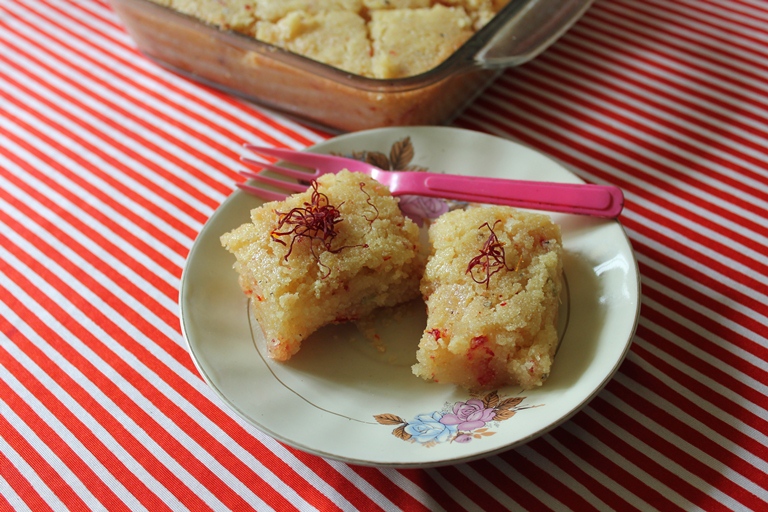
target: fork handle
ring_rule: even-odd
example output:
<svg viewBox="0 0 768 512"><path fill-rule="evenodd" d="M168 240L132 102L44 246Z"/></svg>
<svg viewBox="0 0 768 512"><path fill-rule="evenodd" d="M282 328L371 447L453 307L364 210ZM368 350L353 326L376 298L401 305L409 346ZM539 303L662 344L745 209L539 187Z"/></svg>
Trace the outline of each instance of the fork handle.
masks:
<svg viewBox="0 0 768 512"><path fill-rule="evenodd" d="M414 172L401 173L394 177L398 186L389 186L399 194L410 194L478 202L610 218L615 218L621 213L624 203L624 196L620 188L612 186L585 184L559 183L443 174Z"/></svg>

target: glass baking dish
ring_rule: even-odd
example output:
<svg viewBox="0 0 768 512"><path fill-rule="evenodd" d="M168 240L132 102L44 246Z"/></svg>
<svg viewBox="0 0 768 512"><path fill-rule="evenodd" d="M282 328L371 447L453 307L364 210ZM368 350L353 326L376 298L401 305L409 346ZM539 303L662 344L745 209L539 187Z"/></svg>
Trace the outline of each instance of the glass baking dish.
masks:
<svg viewBox="0 0 768 512"><path fill-rule="evenodd" d="M148 0L109 0L141 53L163 66L181 75L332 131L342 132L389 126L446 124L455 118L505 68L518 65L532 59L552 43L576 21L591 4L593 0L513 0L444 62L431 70L413 77L385 80L355 75L263 42L237 32L223 30Z"/></svg>

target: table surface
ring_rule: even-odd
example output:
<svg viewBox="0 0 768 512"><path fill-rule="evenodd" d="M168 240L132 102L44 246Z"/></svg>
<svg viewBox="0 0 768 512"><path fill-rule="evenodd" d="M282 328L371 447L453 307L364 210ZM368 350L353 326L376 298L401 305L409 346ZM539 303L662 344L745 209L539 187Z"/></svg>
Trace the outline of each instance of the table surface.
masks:
<svg viewBox="0 0 768 512"><path fill-rule="evenodd" d="M636 253L642 284L641 315L629 354L612 380L587 406L562 425L520 447L479 461L430 469L358 467L297 451L256 430L228 409L202 380L188 354L179 323L179 281L191 245L206 220L232 191L242 141L302 148L333 136L188 81L157 67L138 53L105 0L1 0L0 5L0 481L0 509L29 510L365 509L449 510L470 509L766 509L768 502L768 99L768 3L761 0L598 0L573 29L533 62L505 72L453 125L519 141L559 160L587 181L621 185L628 199L621 219Z"/></svg>

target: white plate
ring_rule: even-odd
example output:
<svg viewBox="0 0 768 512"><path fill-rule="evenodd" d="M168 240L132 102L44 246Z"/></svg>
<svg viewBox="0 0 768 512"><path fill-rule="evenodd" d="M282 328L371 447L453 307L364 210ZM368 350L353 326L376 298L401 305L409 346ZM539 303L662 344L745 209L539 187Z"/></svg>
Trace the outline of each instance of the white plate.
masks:
<svg viewBox="0 0 768 512"><path fill-rule="evenodd" d="M288 363L276 363L265 358L259 325L251 325L247 301L237 284L233 256L220 246L219 236L249 220L249 210L262 202L238 190L221 205L204 227L193 246L182 278L180 298L182 328L193 358L203 377L221 398L247 422L284 443L313 454L361 465L421 467L469 461L515 447L559 425L591 400L613 375L629 349L639 311L639 277L632 249L620 222L553 213L551 217L562 226L567 286L560 322L561 342L550 377L541 388L524 392L511 386L477 398L454 386L428 383L410 374L424 322L423 307L408 308L394 319L382 314L375 327L381 342L374 342L353 325L330 326L314 334ZM412 163L433 171L579 183L577 177L552 160L524 146L482 133L445 127L410 127L369 130L340 136L314 146L313 151L345 153L376 150L388 153L393 143L409 135L416 153ZM463 424L444 425L455 409Z"/></svg>

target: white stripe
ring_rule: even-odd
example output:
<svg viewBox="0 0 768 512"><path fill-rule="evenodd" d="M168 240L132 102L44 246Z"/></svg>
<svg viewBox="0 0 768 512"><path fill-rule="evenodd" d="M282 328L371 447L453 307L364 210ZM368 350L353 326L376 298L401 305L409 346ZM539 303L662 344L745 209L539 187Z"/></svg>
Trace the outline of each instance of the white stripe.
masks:
<svg viewBox="0 0 768 512"><path fill-rule="evenodd" d="M521 451L529 462L545 472L560 483L565 485L581 497L588 501L590 505L595 507L599 510L610 510L607 504L585 486L547 458L543 456L530 446L525 445ZM619 487L610 477L597 470L581 458L580 469L588 476L598 481L605 487L612 489ZM566 449L560 453L571 462L577 457L574 453L555 440L552 436L547 436L546 442L550 443L557 449ZM622 488L622 492L617 492L624 500L636 506L639 497ZM561 505L555 508L556 510L562 507Z"/></svg>
<svg viewBox="0 0 768 512"><path fill-rule="evenodd" d="M768 21L768 13L765 9L765 0L738 0L738 2L729 2L726 4L721 4L719 0L704 2L700 0L676 0L682 5L698 5L712 12L718 12L729 13L733 10L740 15L738 19L744 23L752 23L756 24L758 28L763 27L762 20L754 20L749 17L752 16ZM752 4L763 8L752 7L747 4ZM727 5L728 9L724 9Z"/></svg>
<svg viewBox="0 0 768 512"><path fill-rule="evenodd" d="M92 30L83 30L82 26L69 21L65 18L56 18L58 22L84 37L90 37L93 43L86 43L73 38L45 20L47 12L38 10L34 13L16 14L28 21L31 26L35 27L33 40L47 42L42 36L49 34L57 40L65 41L76 49L96 62L111 62L116 65L108 70L85 63L86 68L105 81L117 84L137 100L134 105L144 101L177 117L181 115L179 111L133 89L129 84L135 82L151 90L157 89L158 79L170 83L205 102L219 111L243 119L244 125L253 127L258 132L262 132L290 147L299 147L303 145L290 136L266 123L258 117L249 115L247 110L260 111L258 107L246 103L238 107L218 98L199 86L165 70L145 59L137 57L135 53L115 44L107 38L96 38ZM253 140L254 134L251 130L242 128L207 108L181 96L170 90L163 90L166 99L198 114L220 126L238 134L243 140L260 142L264 139ZM322 140L317 134L288 119L271 112L267 115L276 122L311 140ZM140 75L130 68L122 68L115 57L134 62L146 75ZM65 50L55 41L47 45L56 49L55 54ZM65 1L59 8L65 11L75 9ZM79 57L66 52L67 59L80 59ZM201 126L200 129L210 133L209 126ZM37 6L33 4L23 6L27 9L33 9ZM186 118L185 123L190 124L195 121ZM109 27L105 32L112 33L113 29Z"/></svg>
<svg viewBox="0 0 768 512"><path fill-rule="evenodd" d="M458 487L447 480L443 477L439 469L431 468L423 469L433 481L437 485L452 499L461 507L466 510L473 510L477 509L477 506L473 500L461 491Z"/></svg>
<svg viewBox="0 0 768 512"><path fill-rule="evenodd" d="M0 490L2 490L2 496L9 504L14 512L32 511L29 507L13 489L2 473L0 473ZM2 444L0 444L0 453L4 452ZM0 443L2 443L1 439Z"/></svg>
<svg viewBox="0 0 768 512"><path fill-rule="evenodd" d="M104 267L119 271L121 275L129 277L131 282L170 312L177 313L178 306L174 299L167 296L109 252L84 235L64 219L11 182L0 176L0 183L7 191L12 191L15 197L23 199L26 203L40 213L43 218L56 220L59 229L81 243L89 252L103 261ZM123 290L116 282L106 276L71 247L65 244L55 237L50 236L44 227L28 218L13 205L7 203L3 211L22 225L37 234L50 245L109 290ZM147 258L141 252L125 243L120 243L120 239L117 235L107 236L112 232L90 217L78 212L77 208L53 191L48 191L48 197L58 200L57 204L79 218L86 225L96 229L109 240L119 246L124 245L126 257L133 258L142 264L156 276L162 278L176 289L178 285L178 278L170 275ZM177 335L175 329L170 329L166 322L160 319L136 298L125 291L121 296L125 303L151 320L152 324L164 331L171 339ZM9 164L8 169L17 170L15 166ZM41 185L40 190L45 191L46 187ZM4 158L0 158L0 163L4 162Z"/></svg>
<svg viewBox="0 0 768 512"><path fill-rule="evenodd" d="M546 83L551 87L580 97L585 103L566 102L558 96L538 89L525 81L513 81L505 77L498 82L519 94L520 89L529 90L560 102L584 114L578 122L583 125L582 119L598 119L609 125L622 128L620 137L632 134L644 140L652 141L654 145L693 162L701 162L701 153L692 153L666 140L658 135L674 133L676 141L693 146L701 146L702 143L676 130L685 129L714 141L723 140L722 122L694 109L685 107L684 103L697 102L680 94L677 99L684 101L677 103L654 93L653 83L643 88L624 82L608 87L599 85L593 80L567 71L568 58L556 56L551 58L556 64L540 62L519 72L523 76L533 76ZM730 152L710 145L705 148L708 154L760 174L761 167L741 157L745 155L767 162L768 158L765 153L740 143L737 138L748 140L759 146L768 144L768 137L759 137L731 124L728 129L730 141L728 145ZM709 170L749 185L759 191L768 192L768 184L748 177L739 172L724 166L704 162ZM757 125L759 130L766 130L765 125L713 105L712 110L732 119L742 121L746 124ZM548 70L556 76L563 76L579 84L580 88L566 87L536 72L539 69ZM590 104L600 105L645 128L641 130L616 118L598 114ZM693 177L700 181L726 187L732 194L751 197L748 192L731 187L697 172ZM669 120L670 114L650 104L659 103L682 116L674 122L680 128L670 128L667 122L663 124L655 120ZM624 93L624 89L642 97L647 101L639 101ZM669 167L676 168L681 164L663 158ZM634 106L643 116L632 112L623 105ZM698 120L696 124L683 120L689 116ZM610 98L610 102L606 101L597 102L596 97ZM646 148L637 148L640 153L646 152ZM762 204L766 202L754 199Z"/></svg>
<svg viewBox="0 0 768 512"><path fill-rule="evenodd" d="M273 438L255 429L251 429L251 433L272 453L284 462L301 477L325 496L333 503L338 506L343 510L354 510L353 506L346 498L314 471L313 467L308 467L300 460L284 445ZM240 423L243 419L236 415L231 409L227 408L224 412Z"/></svg>
<svg viewBox="0 0 768 512"><path fill-rule="evenodd" d="M526 118L532 121L533 117L517 109L508 118L476 105L472 110L480 111L486 116L515 129L524 131L529 135L548 145L583 161L588 165L596 169L601 169L626 181L635 183L646 192L665 199L673 203L697 210L702 209L681 200L668 192L638 179L636 175L630 175L578 151L576 144L594 148L595 143L576 136L570 137L577 140L571 146L554 140L535 131L534 126L530 123L522 124L511 118ZM677 223L690 227L701 235L731 247L756 261L762 261L763 255L732 240L704 226L697 224L678 214L654 204L646 198L626 193L628 199L670 219L670 224ZM750 266L742 264L685 237L671 228L655 224L648 219L642 218L641 222L652 227L657 231L688 245L696 251L714 258L726 264L732 269L768 285L768 276L756 275ZM588 181L601 182L597 178L581 168L578 174L587 177ZM699 213L714 221L720 219L709 212L703 211ZM645 172L648 167L629 160L634 167ZM623 216L638 218L630 209L624 209ZM489 131L508 136L505 132L489 126ZM603 153L613 153L601 146ZM627 157L622 156L621 160L628 162ZM550 123L541 123L551 127Z"/></svg>
<svg viewBox="0 0 768 512"><path fill-rule="evenodd" d="M738 418L716 406L716 402L709 397L703 397L691 391L637 355L634 360L645 371L660 380L710 415L737 430L747 438L752 439L756 444L766 445L768 436L757 430ZM764 407L763 402L759 403L752 402L728 389L724 389L722 385L681 362L641 337L637 337L635 342L640 344L653 355L664 360L678 370L687 374L717 394L712 396L723 396L759 417ZM680 412L679 408L673 404L666 407L677 416L685 416L684 421L721 446L726 447L737 457L756 467L762 466L765 461L756 457L754 454L735 444L707 425L687 414ZM658 334L666 335L665 340L680 346L687 346L686 342L655 323L641 319L641 325ZM693 350L694 356L716 367L723 367L709 355L698 355L699 350ZM712 459L708 455L704 458L699 454L697 460ZM655 397L652 401L657 404Z"/></svg>
<svg viewBox="0 0 768 512"><path fill-rule="evenodd" d="M698 462L712 468L717 468L721 476L755 495L760 495L763 491L759 482L756 483L731 469L723 462L719 461L687 440L628 405L609 391L602 391L601 396L605 401L643 425L656 435L685 452ZM739 505L729 496L707 482L697 474L690 472L675 460L674 461L647 445L642 448L642 452L707 495L731 508ZM706 433L711 440L722 438L675 405L669 402L661 396L622 374L616 376L617 381L661 409L667 414L693 426L702 433ZM730 440L725 440L724 447L736 458L753 457L750 453L746 452L740 447L736 448ZM651 374L655 374L654 368L638 357L632 357L633 361ZM754 477L763 477L763 474L755 474ZM664 382L669 380L658 375ZM601 422L609 420L602 416ZM669 382L674 389L675 383ZM593 411L595 415L600 414Z"/></svg>
<svg viewBox="0 0 768 512"><path fill-rule="evenodd" d="M58 418L8 371L3 380L34 410L37 416L55 431L61 439L93 472L131 510L147 510L103 465ZM55 470L67 481L76 477L68 465L60 460L56 460L56 455L38 437L31 428L19 430L22 435L44 459L53 465ZM44 374L11 342L9 352L22 366L36 377L39 383L54 386L48 389L61 398L56 392L61 390L48 376ZM78 479L78 483L69 482L73 489L87 504L94 505L100 502L91 494L89 484ZM98 424L90 417L83 418L77 415L91 429ZM75 411L83 411L70 396L69 400L63 400L64 405L76 405ZM11 418L20 424L23 420L11 412ZM131 468L130 462L128 468L136 470L140 468ZM98 508L104 506L99 504Z"/></svg>
<svg viewBox="0 0 768 512"><path fill-rule="evenodd" d="M4 455L17 470L27 481L32 488L37 492L41 500L50 506L52 510L67 510L64 504L50 488L46 482L38 475L37 471L28 464L26 458L14 450L7 442L5 436L0 435L0 450ZM21 435L21 431L29 431L24 423L19 422L16 428L17 432ZM3 400L0 395L0 404L3 411L11 409ZM58 458L54 453L47 461L55 465ZM7 418L13 426L13 422L9 412ZM5 371L0 374L0 378L9 372ZM45 455L37 450L43 459Z"/></svg>
<svg viewBox="0 0 768 512"><path fill-rule="evenodd" d="M615 479L616 475L610 475L598 470L589 462L554 437L556 436L547 436L547 441L551 443L560 452L562 457L568 460L581 468L584 473L614 494L628 503L637 506L638 499L637 495L628 490ZM585 497L593 494L589 487L583 485L576 480L571 486L580 496ZM560 479L563 478L564 473L561 469L558 473L554 473L553 477ZM615 510L604 504L600 509L605 510ZM593 499L589 500L590 504L594 504L597 499L596 495ZM571 432L571 430L566 428L566 431Z"/></svg>
<svg viewBox="0 0 768 512"><path fill-rule="evenodd" d="M644 275L643 286L648 285L661 292L667 297L691 308L711 319L718 324L731 330L760 345L765 339L763 335L732 320L721 310L716 310L694 301L674 288L669 287ZM676 281L684 284L706 295L720 303L725 308L729 308L753 319L764 327L768 327L768 319L759 312L738 303L731 298L702 285L695 280L661 265L653 259L641 254L637 254L638 261L643 264L655 269ZM752 352L742 350L739 346L724 340L719 345L727 349L733 350L736 355L749 362L761 362ZM695 262L668 249L664 252L668 255L676 254L679 262L684 263L691 261L695 267ZM704 332L703 328L680 317L684 324L696 331ZM646 240L644 236L632 234L635 240ZM661 249L659 245L652 241L647 241L648 245ZM758 301L761 297L753 291L749 294ZM768 361L761 367L768 372Z"/></svg>
<svg viewBox="0 0 768 512"><path fill-rule="evenodd" d="M125 380L94 353L22 290L14 284L10 286L15 297L31 310L36 311L39 318L57 332L104 375L108 375L136 406L147 413L166 432L194 455L200 463L209 468L242 498L260 509L266 509L267 505L242 482L219 463L218 459L211 455L151 402L129 382ZM173 456L167 453L138 425L97 388L89 385L91 396L107 410L119 413L116 417L139 443L156 456L166 467L189 485L190 489L195 489L208 504L215 503L219 500L205 488L176 461ZM188 413L192 406L157 377L151 370L141 365L132 354L117 348L118 344L94 324L50 287L48 293L64 309L73 313L72 317L91 332L119 357L143 376L159 391ZM264 474L257 471L262 464L250 456L252 460L249 466L290 501L298 504L301 500L293 491L275 478L271 473ZM208 421L199 421L199 411L195 422L213 435L226 446L234 444L215 432L218 428L209 428ZM11 254L7 254L0 247L0 254L14 267L23 267ZM77 379L85 384L88 380L83 376ZM23 273L24 268L16 268ZM34 282L39 279L30 279Z"/></svg>
<svg viewBox="0 0 768 512"><path fill-rule="evenodd" d="M15 123L7 122L6 126L8 130L35 147L46 150L47 156L68 168L78 170L81 175L87 175L91 183L109 197L120 197L123 206L154 225L171 239L186 247L192 243L190 237L176 229L142 205L130 199L103 179L84 168L31 131L27 131ZM61 132L54 132L56 141L69 144L70 148L79 150L82 157L87 160L95 167L106 171L124 182L126 187L149 199L195 231L202 226L200 222L182 212L149 189L127 176L121 176L121 171L94 155L71 139L66 138ZM94 197L84 189L67 178L59 177L57 182L68 186L67 188L83 198L100 211L106 212L121 225L138 236L142 235L146 238L152 238L144 229L123 217L112 207ZM33 160L37 168L43 165L53 178L60 176L59 172L51 167L36 154L31 153L14 143L7 142L13 144L14 152L26 159ZM7 111L16 111L20 120L28 118L29 123L36 126L38 132L51 131L44 124L12 106L8 106ZM168 248L165 243L154 248L170 260L181 266L181 256ZM211 209L202 205L204 214L209 214ZM157 187L163 187L159 182Z"/></svg>
<svg viewBox="0 0 768 512"><path fill-rule="evenodd" d="M519 486L550 510L562 510L563 504L558 498L543 490L539 483L538 479L534 480L524 473L519 471L502 457L492 457L487 460ZM526 461L530 461L532 457L539 457L538 453L533 450L530 446L524 445L515 449L516 456L522 458Z"/></svg>
<svg viewBox="0 0 768 512"><path fill-rule="evenodd" d="M631 165L636 170L674 184L670 177L637 160L617 152L608 147L574 133L563 133L563 137L568 138L572 145L554 141L536 131L537 124L556 131L557 127L555 123L543 120L518 107L499 105L495 112L477 105L473 109L504 124L516 127L556 148L590 162L596 168L609 168L612 175L630 182L636 183L646 191L671 202L685 207L689 210L713 221L733 232L738 233L768 247L768 238L745 228L731 220L714 214L710 211L698 205L681 199L670 192L643 180L640 173L627 174L581 153L575 149L576 145L593 148L599 148L600 153ZM728 246L736 248L756 261L761 261L762 254L703 226L697 224L696 229ZM723 207L734 211L758 224L763 224L763 219L749 210L737 208L731 204L697 189L697 194L714 203L721 203ZM602 139L612 139L626 146L626 142L617 136L601 130L595 130ZM532 100L528 103L534 103L540 108L549 108L542 103ZM524 125L511 119L531 121ZM509 112L508 118L498 111L505 110ZM681 218L679 215L669 212L670 217ZM560 114L561 118L570 119L570 117ZM689 223L692 221L686 220L682 223ZM684 188L691 188L688 184Z"/></svg>
<svg viewBox="0 0 768 512"><path fill-rule="evenodd" d="M444 507L435 500L431 495L424 492L421 488L406 477L398 470L390 468L380 468L380 473L400 488L403 492L407 494L422 505L431 512L438 512L445 511Z"/></svg>
<svg viewBox="0 0 768 512"><path fill-rule="evenodd" d="M133 436L137 443L145 448L157 458L159 462L192 489L196 491L201 499L210 505L220 502L159 445L139 425L96 386L92 382L88 377L73 366L59 354L29 326L16 317L15 325L26 338L42 351L63 370L69 370L68 374L88 392L89 396L107 411ZM134 403L137 407L156 420L164 414L142 396L130 382L125 381L115 369L111 368L46 310L6 276L0 274L13 296L29 309L37 312L37 317L58 334L75 350L105 376L109 377ZM59 400L81 414L79 418L92 428L93 433L107 446L111 445L113 438L100 425L97 421L89 419L89 414L83 409L43 372L28 360L24 366L29 371L34 374L39 382L48 384L50 389ZM107 335L96 328L92 333L105 343L108 339ZM71 313L75 308L70 304L60 302L59 306ZM0 247L0 253L14 264L15 259ZM173 434L176 429L166 427L166 431L179 441L178 436ZM122 451L116 446L111 446L114 454ZM143 372L135 365L130 365L145 376L149 372ZM24 358L18 359L19 353L14 349L14 354L21 363ZM49 425L52 421L58 422L56 418L48 418ZM45 408L41 405L37 409L41 410ZM82 315L73 315L72 319ZM62 425L60 431L66 430ZM138 475L141 470L135 469ZM32 395L31 400L36 400Z"/></svg>
<svg viewBox="0 0 768 512"><path fill-rule="evenodd" d="M158 155L145 144L138 143L140 138L150 144L155 144L191 167L204 170L207 175L221 183L228 183L227 176L218 168L195 157L189 148L178 148L177 143L185 144L227 167L235 165L237 160L212 148L198 139L197 134L201 128L200 123L187 118L183 121L196 130L183 131L157 116L148 115L150 110L141 109L141 117L160 129L167 137L160 136L122 114L118 109L137 114L137 104L91 80L86 75L71 72L65 81L49 73L42 67L26 59L27 69L47 78L47 87L36 82L23 73L14 73L15 78L40 95L51 100L54 94L72 97L84 106L119 121L133 136L128 136L113 128L81 108L59 100L60 107L94 128L93 133L103 133L104 139L122 144L134 152L179 175L183 175L194 187L209 191L208 195L216 197L217 193L206 183L180 170L176 164ZM42 62L54 68L63 55L53 56L30 46L25 50ZM239 149L239 145L224 139L223 144L234 152ZM82 63L77 56L72 54L70 64ZM124 84L116 85L123 93L126 89ZM17 56L14 61L21 67L21 57ZM84 91L71 83L83 84ZM142 103L150 99L141 97ZM222 139L221 135L215 134L217 139ZM60 50L59 54L66 53Z"/></svg>
<svg viewBox="0 0 768 512"><path fill-rule="evenodd" d="M26 424L15 412L11 407L0 398L0 409L4 410L3 415L11 425L15 425L17 431L53 469L79 498L88 506L103 507L87 486L57 454L49 448L47 444L40 439L33 429ZM0 378L35 410L38 416L45 421L51 420L55 429L65 442L80 444L65 431L62 431L62 426L53 418L49 418L43 405L17 381L10 371L0 372ZM119 488L124 489L120 483L114 481L106 470L93 456L84 458L90 459L91 466L94 471L103 481L107 481ZM130 495L126 492L126 501L130 503L135 507L140 505L129 498Z"/></svg>
<svg viewBox="0 0 768 512"><path fill-rule="evenodd" d="M614 450L612 445L606 444L605 439L597 437L580 426L577 422L572 421L564 424L563 428L617 466L623 469L633 477L643 484L654 490L666 499L688 511L700 509L654 475L650 474ZM586 407L582 412L604 427L619 439L627 440L634 450L651 459L656 465L680 475L677 464L644 443L632 433L623 429L590 407ZM634 499L627 500L631 503L644 497L638 496ZM606 475L610 477L617 477L620 475ZM607 394L604 389L600 396ZM636 415L637 411L630 411Z"/></svg>
<svg viewBox="0 0 768 512"><path fill-rule="evenodd" d="M454 469L463 475L461 476L477 485L484 492L493 499L500 503L506 510L512 510L519 509L520 505L509 496L500 490L479 472L475 470L471 464L456 465Z"/></svg>
<svg viewBox="0 0 768 512"><path fill-rule="evenodd" d="M137 371L156 389L192 417L194 421L213 436L232 453L250 467L262 478L291 502L298 503L303 500L293 489L280 480L248 451L234 441L222 430L156 374L105 332L65 297L44 282L12 254L0 247L0 256L22 274L28 276L31 282L40 289L47 289L46 294L113 352L123 361ZM164 353L132 325L99 298L75 282L51 260L23 240L16 238L17 246L48 267L50 271L72 286L84 298L97 309L105 314L132 339L145 348L178 375L184 377L188 384L204 395L210 395L210 391L201 380ZM183 445L189 448L203 464L210 468L245 499L252 502L261 502L259 498L210 454L132 386L117 375L108 366L103 369L104 375L109 375L132 400L143 410L150 411L153 418L170 434ZM104 367L104 363L51 316L46 322L66 339L95 366ZM29 309L37 312L42 319L48 316L41 305L35 303L20 289L16 288L14 295L22 295L30 301ZM142 439L142 443L147 444L149 439Z"/></svg>
<svg viewBox="0 0 768 512"><path fill-rule="evenodd" d="M712 60L701 58L654 41L649 38L643 42L654 51L646 52L642 55L647 59L667 67L677 68L685 63L689 66L699 66L711 71L707 73L697 73L697 79L721 87L727 91L733 90L734 85L731 81L720 78L716 75L738 78L738 81L759 91L766 85L758 79L749 77L745 75L735 75L733 70L718 65ZM575 24L567 36L574 37L585 33L600 41L604 41L619 48L627 47L629 43L619 40L613 40L612 36L622 37L626 35L626 26L642 32L644 29L629 21L614 18L611 25L593 17L585 16L582 23ZM743 91L743 94L758 102L765 97L757 92ZM745 64L732 62L733 66L758 74L763 74ZM714 92L713 96L727 98L728 94ZM674 36L665 36L665 38L675 39ZM609 50L601 45L600 48Z"/></svg>
<svg viewBox="0 0 768 512"><path fill-rule="evenodd" d="M665 19L672 19L684 23L690 20L697 20L696 24L690 23L706 33L718 34L725 39L734 42L742 42L742 34L759 39L763 39L765 35L765 23L768 19L756 20L744 15L739 15L730 10L724 9L722 5L714 5L698 0L691 2L684 0L678 0L674 2L653 0L645 0L645 2L628 2L635 8L648 12L653 12L653 5L660 6L680 14L676 15L669 15L665 10L663 15ZM745 6L741 6L737 2L727 2L728 8L737 10L741 7L742 12L746 13L761 14L765 17L765 11L750 10ZM764 49L754 45L754 41L745 41L741 44L751 47L752 51L758 52ZM711 14L704 14L695 9L691 9L688 5L694 5ZM720 28L729 28L736 34L720 30ZM748 30L745 26L752 27Z"/></svg>
<svg viewBox="0 0 768 512"><path fill-rule="evenodd" d="M668 328L641 317L640 324L659 335L668 343L673 344L686 352L686 357L696 358L712 366L723 370L735 379L741 381L747 386L754 386L755 391L765 396L768 402L768 386L737 368L730 365L726 366L724 362L696 345L678 336ZM746 402L747 398L739 395L719 382L690 367L685 360L678 360L665 352L662 354L650 346L646 348L677 369L713 391L726 397L735 403ZM655 308L669 320L696 332L709 341L731 353L743 351L719 337L703 329L660 304L646 297L642 303ZM733 425L741 424L741 420L719 409L719 413L714 415L726 423ZM752 356L748 359L742 356L744 363L764 371L767 362ZM757 441L768 446L768 437L754 430L750 435ZM763 407L764 403L749 402L755 407Z"/></svg>
<svg viewBox="0 0 768 512"><path fill-rule="evenodd" d="M707 60L715 60L724 64L733 64L732 59L750 61L758 64L761 60L761 49L750 36L762 37L762 31L758 32L749 29L692 9L682 10L672 2L666 2L662 5L666 8L661 11L650 2L639 3L628 6L625 1L602 4L609 16L618 14L613 21L617 23L626 23L648 34L649 28L638 25L621 17L639 20L652 27L658 24L661 17L666 21L664 33L661 37L666 45L673 46L696 55L705 56ZM750 50L736 48L737 44L745 46ZM716 38L726 39L727 43L720 43ZM688 41L679 37L678 34L692 40ZM715 26L707 25L706 21L712 22ZM729 27L737 33L727 31Z"/></svg>
<svg viewBox="0 0 768 512"><path fill-rule="evenodd" d="M384 510L396 510L397 508L388 498L366 480L358 474L347 464L334 460L329 459L325 461L347 479L351 485L363 493Z"/></svg>
<svg viewBox="0 0 768 512"><path fill-rule="evenodd" d="M30 90L35 91L52 102L60 104L67 116L58 113L16 87L6 84L6 90L14 92L21 102L33 106L38 111L45 114L50 125L59 124L55 129L23 110L8 102L6 108L9 113L37 127L40 131L57 140L65 138L64 133L69 133L91 144L107 155L122 163L128 168L139 173L175 195L198 211L205 213L209 212L210 208L178 186L147 167L130 155L134 154L141 155L159 167L166 169L219 202L225 199L223 195L172 162L150 151L135 138L124 135L68 101L60 101L53 97L53 88L44 87L21 73L12 72L11 75ZM176 206L162 198L136 181L121 170L113 167L89 150L83 150L80 156L98 168L105 168L131 186L153 198L156 204L161 205L176 217L188 223L197 223ZM66 90L69 86L61 83L52 77L49 81L55 86L55 90ZM85 129L73 120L79 118L91 128ZM30 63L28 67L34 71L36 66ZM137 134L144 132L142 128L137 127ZM197 166L203 166L202 162L193 164ZM120 145L126 150L118 149ZM212 171L209 166L205 169Z"/></svg>
<svg viewBox="0 0 768 512"><path fill-rule="evenodd" d="M596 134L601 140L612 141L621 147L632 151L636 154L650 156L660 165L683 172L687 169L675 162L625 140L626 133L635 132L636 136L677 154L684 153L668 145L633 129L617 120L593 116L599 120L623 128L625 132L618 135L607 130L582 123L581 127L583 131ZM764 220L753 209L737 206L728 201L688 183L678 181L673 174L668 174L624 155L624 161L630 163L645 174L690 191L710 203L733 212L762 226ZM686 173L687 176L699 182L728 193L737 198L750 202L756 207L768 210L768 203L746 192L699 173ZM752 230L748 230L738 223L721 216L717 216L718 223L731 230L764 245L768 246L768 238ZM560 102L554 94L541 92L547 99L548 103L527 98L526 103L548 110L559 103L583 112L588 115L587 111L580 109L570 102ZM709 210L688 202L684 202L689 209L705 217L715 217ZM526 117L544 126L553 127L552 123L539 119L518 109L514 115L518 117ZM620 159L619 154L606 146L592 141L592 147L598 145L602 153ZM656 195L672 198L668 192L662 193L659 187L644 181L642 187L658 193ZM584 138L575 134L569 134L569 138L577 141L588 147L590 142ZM701 155L682 154L694 162L701 159ZM559 114L558 117L573 122L579 122L569 115ZM642 179L641 175L633 174L634 180ZM529 85L520 85L519 89L528 89ZM490 111L478 106L478 110L490 113ZM719 171L720 166L709 166ZM702 154L708 148L702 147ZM684 203L679 198L675 202Z"/></svg>
<svg viewBox="0 0 768 512"><path fill-rule="evenodd" d="M609 69L615 69L617 64L613 60L623 61L627 59L627 52L615 49L611 44L610 38L600 37L607 45L584 40L583 44L588 50L577 49L569 46L563 46L560 55L553 52L550 58L558 64L558 72L573 68L571 55L589 62L578 64L581 69L589 69L591 76L611 84L612 90L626 89L668 107L672 111L681 111L703 122L692 124L680 119L670 118L670 114L659 110L649 103L641 103L642 107L655 112L661 112L660 116L668 120L684 124L693 132L702 132L704 122L715 129L705 133L713 133L719 137L721 133L716 128L722 125L722 120L705 113L709 111L751 127L758 132L765 133L765 121L752 119L756 115L765 117L765 109L760 109L761 96L752 100L741 98L734 94L729 94L720 90L707 87L704 83L697 83L695 89L691 88L690 78L681 72L670 72L660 66L639 62L633 63L633 67L624 68L619 75L605 71L605 65ZM732 125L729 130L743 138L759 144L765 137L755 136L748 131ZM723 88L734 93L740 90L734 84L725 84ZM533 69L546 63L543 59L530 64ZM751 155L760 157L762 153L744 147ZM675 69L685 65L664 63ZM688 107L686 103L698 104L699 109ZM590 69L589 65L597 65L604 69ZM716 102L708 101L706 96L717 98ZM595 80L585 78L585 83L591 83ZM690 92L695 91L704 98L700 98ZM739 110L753 115L737 114ZM704 75L699 81L705 81L708 75ZM721 107L720 102L729 104ZM633 81L643 85L633 85ZM664 91L663 95L654 91ZM665 82L672 82L672 87ZM664 96L672 96L671 100Z"/></svg>
<svg viewBox="0 0 768 512"><path fill-rule="evenodd" d="M632 240L648 246L685 265L686 267L704 274L712 275L714 271L706 265L652 239L634 230L624 227ZM732 307L734 301L732 296L723 294L697 281L693 281L682 274L676 273L676 279L685 281L687 285L716 300L725 306ZM751 297L757 301L768 302L768 296L757 293L754 288L740 283L720 273L715 280L732 290ZM768 318L759 311L744 306L742 313L760 323L768 324ZM637 258L647 265L654 267L663 272L672 275L670 270L655 261L640 254L636 254ZM652 228L657 226L647 219L636 216L635 220ZM755 357L751 354L749 358Z"/></svg>

